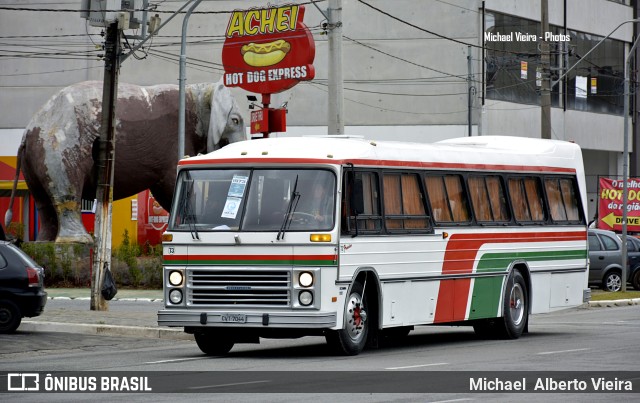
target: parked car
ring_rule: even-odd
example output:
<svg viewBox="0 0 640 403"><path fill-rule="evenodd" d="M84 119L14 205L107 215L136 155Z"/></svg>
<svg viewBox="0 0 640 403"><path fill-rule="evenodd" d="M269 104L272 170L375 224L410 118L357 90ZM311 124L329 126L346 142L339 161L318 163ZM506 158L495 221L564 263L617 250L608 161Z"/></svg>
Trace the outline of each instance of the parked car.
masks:
<svg viewBox="0 0 640 403"><path fill-rule="evenodd" d="M640 239L635 237L629 236L627 238L628 262L628 280L632 285L635 290L640 290Z"/></svg>
<svg viewBox="0 0 640 403"><path fill-rule="evenodd" d="M41 314L47 301L47 294L44 289L44 269L35 262L24 252L16 246L6 241L0 241L0 333L12 333L18 328L23 317L33 317Z"/></svg>
<svg viewBox="0 0 640 403"><path fill-rule="evenodd" d="M619 235L612 231L593 229L589 229L588 235L589 245L589 257L590 261L589 274L589 284L599 284L604 290L615 292L620 290L622 286L622 242ZM640 240L633 237L627 237L627 281L630 281L635 289L640 290Z"/></svg>

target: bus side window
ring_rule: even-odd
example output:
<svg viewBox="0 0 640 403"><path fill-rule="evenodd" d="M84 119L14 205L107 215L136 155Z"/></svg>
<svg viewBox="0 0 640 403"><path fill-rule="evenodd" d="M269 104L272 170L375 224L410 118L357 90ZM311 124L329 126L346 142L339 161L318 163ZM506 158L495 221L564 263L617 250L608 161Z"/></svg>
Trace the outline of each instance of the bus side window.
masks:
<svg viewBox="0 0 640 403"><path fill-rule="evenodd" d="M551 217L554 222L572 221L576 222L580 220L580 216L577 199L572 180L568 178L545 178L544 183Z"/></svg>
<svg viewBox="0 0 640 403"><path fill-rule="evenodd" d="M344 183L342 225L342 233L356 234L356 224L358 230L367 233L378 233L381 229L381 224L380 207L377 174L373 172L354 172L348 171Z"/></svg>
<svg viewBox="0 0 640 403"><path fill-rule="evenodd" d="M469 204L462 183L462 178L458 175L438 175L434 176L425 176L425 185L435 223L461 223L470 221Z"/></svg>
<svg viewBox="0 0 640 403"><path fill-rule="evenodd" d="M522 177L518 178L510 178L508 181L508 189L516 221L541 222L545 222L545 214L543 206L543 197L539 178L533 177Z"/></svg>
<svg viewBox="0 0 640 403"><path fill-rule="evenodd" d="M468 183L471 201L477 222L505 222L509 221L509 215L501 179L497 176L492 175L490 176L469 176Z"/></svg>
<svg viewBox="0 0 640 403"><path fill-rule="evenodd" d="M425 211L424 198L420 187L418 174L410 173L385 173L383 177L384 210L385 220L385 224L388 231L401 230L407 232L413 230L426 230L429 226L428 218Z"/></svg>

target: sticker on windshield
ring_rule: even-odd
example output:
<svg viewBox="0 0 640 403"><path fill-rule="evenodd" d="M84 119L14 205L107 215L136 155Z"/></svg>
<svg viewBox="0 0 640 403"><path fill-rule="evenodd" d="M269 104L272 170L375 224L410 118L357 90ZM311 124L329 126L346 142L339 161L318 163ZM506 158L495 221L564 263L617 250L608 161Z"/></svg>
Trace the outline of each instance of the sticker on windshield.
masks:
<svg viewBox="0 0 640 403"><path fill-rule="evenodd" d="M234 197L228 197L225 203L221 217L226 218L235 219L241 204L241 199Z"/></svg>
<svg viewBox="0 0 640 403"><path fill-rule="evenodd" d="M228 197L233 197L242 198L245 190L248 179L248 176L234 175L231 182L228 192Z"/></svg>

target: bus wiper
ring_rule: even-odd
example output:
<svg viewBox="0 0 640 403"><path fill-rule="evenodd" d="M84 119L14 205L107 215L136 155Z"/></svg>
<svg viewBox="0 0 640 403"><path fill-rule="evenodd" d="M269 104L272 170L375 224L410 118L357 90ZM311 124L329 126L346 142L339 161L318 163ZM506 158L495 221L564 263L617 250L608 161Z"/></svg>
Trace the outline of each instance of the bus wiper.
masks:
<svg viewBox="0 0 640 403"><path fill-rule="evenodd" d="M194 216L191 203L191 199L193 188L194 183L192 179L185 180L187 188L185 193L185 197L182 199L183 203L183 207L182 209L185 216L185 222L189 225L189 229L192 237L192 239L200 240L197 228L197 223L195 215Z"/></svg>
<svg viewBox="0 0 640 403"><path fill-rule="evenodd" d="M295 212L300 195L297 191L298 179L298 175L297 175L287 208L287 210L282 224L278 232L276 240L284 239L285 232L289 228L293 213Z"/></svg>

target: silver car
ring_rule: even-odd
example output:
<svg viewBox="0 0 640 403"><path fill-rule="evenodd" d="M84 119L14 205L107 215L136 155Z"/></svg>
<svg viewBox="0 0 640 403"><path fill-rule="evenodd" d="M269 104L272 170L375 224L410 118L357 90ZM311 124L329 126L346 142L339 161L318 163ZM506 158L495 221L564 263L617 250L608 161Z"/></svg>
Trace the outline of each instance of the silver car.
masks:
<svg viewBox="0 0 640 403"><path fill-rule="evenodd" d="M588 233L589 255L590 262L589 271L589 284L599 284L604 290L614 292L620 291L622 284L622 243L617 234L612 231L593 229L589 229Z"/></svg>

